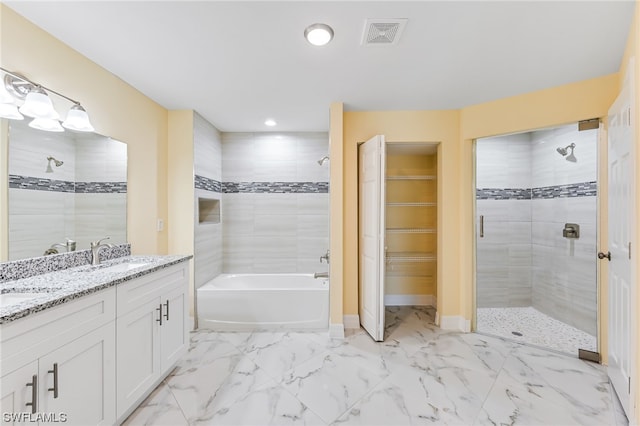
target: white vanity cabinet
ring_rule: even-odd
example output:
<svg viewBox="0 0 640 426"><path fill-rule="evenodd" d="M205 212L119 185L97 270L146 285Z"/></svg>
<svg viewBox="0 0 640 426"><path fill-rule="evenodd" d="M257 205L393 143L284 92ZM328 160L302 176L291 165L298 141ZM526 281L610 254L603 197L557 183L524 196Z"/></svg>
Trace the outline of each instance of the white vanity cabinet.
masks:
<svg viewBox="0 0 640 426"><path fill-rule="evenodd" d="M170 371L181 356L187 351L189 339L187 318L188 274L187 263L181 263L119 285L117 289L117 317L116 321L117 333L117 419L123 421L136 407Z"/></svg>
<svg viewBox="0 0 640 426"><path fill-rule="evenodd" d="M19 423L12 415L31 415L21 421L44 424L55 420L73 425L113 425L116 419L115 307L115 288L110 288L0 326L2 352L0 356L0 378L1 384L0 402L3 424Z"/></svg>

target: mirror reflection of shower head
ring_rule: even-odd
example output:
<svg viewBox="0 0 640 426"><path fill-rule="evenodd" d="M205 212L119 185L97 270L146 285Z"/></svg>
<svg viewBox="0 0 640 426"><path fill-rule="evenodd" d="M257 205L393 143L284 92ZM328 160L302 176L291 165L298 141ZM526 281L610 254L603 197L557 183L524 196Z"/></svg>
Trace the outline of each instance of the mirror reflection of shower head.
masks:
<svg viewBox="0 0 640 426"><path fill-rule="evenodd" d="M328 156L324 156L323 158L317 161L317 163L321 166L327 161L329 161L329 157Z"/></svg>
<svg viewBox="0 0 640 426"><path fill-rule="evenodd" d="M51 166L51 162L53 161L56 167L59 167L63 165L63 161L58 160L51 156L49 156L48 158L47 156L48 163L46 171L46 173L53 173L53 170Z"/></svg>

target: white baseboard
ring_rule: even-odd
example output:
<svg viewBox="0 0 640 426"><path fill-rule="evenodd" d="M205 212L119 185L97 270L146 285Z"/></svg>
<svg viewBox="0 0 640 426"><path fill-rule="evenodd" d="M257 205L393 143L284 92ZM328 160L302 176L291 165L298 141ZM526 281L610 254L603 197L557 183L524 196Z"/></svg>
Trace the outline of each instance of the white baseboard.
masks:
<svg viewBox="0 0 640 426"><path fill-rule="evenodd" d="M436 313L436 323L444 330L455 330L465 332L470 332L470 321L461 316L440 316Z"/></svg>
<svg viewBox="0 0 640 426"><path fill-rule="evenodd" d="M331 338L340 339L344 339L345 335L344 330L344 325L339 323L334 323L329 325L329 337Z"/></svg>
<svg viewBox="0 0 640 426"><path fill-rule="evenodd" d="M345 315L343 316L344 328L347 329L358 329L360 328L360 324L359 315L355 314L357 315Z"/></svg>
<svg viewBox="0 0 640 426"><path fill-rule="evenodd" d="M384 298L385 306L436 306L436 296L432 295L422 294L386 294Z"/></svg>

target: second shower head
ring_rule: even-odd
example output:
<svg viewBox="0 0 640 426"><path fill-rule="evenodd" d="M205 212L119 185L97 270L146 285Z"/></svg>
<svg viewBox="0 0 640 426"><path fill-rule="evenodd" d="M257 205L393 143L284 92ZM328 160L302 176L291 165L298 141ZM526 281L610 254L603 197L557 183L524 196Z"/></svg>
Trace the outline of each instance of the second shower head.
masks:
<svg viewBox="0 0 640 426"><path fill-rule="evenodd" d="M323 158L317 161L318 164L322 166L326 161L329 161L329 157L328 156L324 156Z"/></svg>

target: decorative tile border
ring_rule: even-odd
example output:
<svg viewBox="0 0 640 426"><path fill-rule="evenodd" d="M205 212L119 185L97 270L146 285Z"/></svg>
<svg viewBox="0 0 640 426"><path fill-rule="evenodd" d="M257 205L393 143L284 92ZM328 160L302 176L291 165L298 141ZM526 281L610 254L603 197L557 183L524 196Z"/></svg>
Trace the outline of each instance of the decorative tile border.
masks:
<svg viewBox="0 0 640 426"><path fill-rule="evenodd" d="M77 251L53 255L30 258L0 263L0 282L11 281L19 279L27 278L46 273L53 272L70 268L89 264L91 255L89 250L81 250ZM101 261L108 260L131 255L131 244L119 244L111 248L105 248L100 251L100 257Z"/></svg>
<svg viewBox="0 0 640 426"><path fill-rule="evenodd" d="M127 182L75 182L75 193L127 193Z"/></svg>
<svg viewBox="0 0 640 426"><path fill-rule="evenodd" d="M9 175L9 187L16 189L34 190L56 192L79 193L127 193L127 182L78 182L57 180L15 175Z"/></svg>
<svg viewBox="0 0 640 426"><path fill-rule="evenodd" d="M67 192L71 193L75 192L75 183L71 181L67 181L47 179L38 178L26 176L14 175L9 174L9 188L32 190L59 192Z"/></svg>
<svg viewBox="0 0 640 426"><path fill-rule="evenodd" d="M221 193L223 184L219 181L206 177L198 175L195 175L195 179L194 181L196 189L200 189L212 192Z"/></svg>
<svg viewBox="0 0 640 426"><path fill-rule="evenodd" d="M483 200L521 200L540 199L569 198L589 196L597 196L597 181L588 182L543 187L518 189L504 188L480 188L476 189L476 199Z"/></svg>
<svg viewBox="0 0 640 426"><path fill-rule="evenodd" d="M329 182L222 182L223 193L329 193Z"/></svg>
<svg viewBox="0 0 640 426"><path fill-rule="evenodd" d="M532 199L568 198L590 196L597 196L597 182L593 181L591 182L587 182L572 184L536 188L532 188Z"/></svg>
<svg viewBox="0 0 640 426"><path fill-rule="evenodd" d="M483 200L527 200L531 199L531 189L493 188L477 188L476 191L476 198Z"/></svg>

